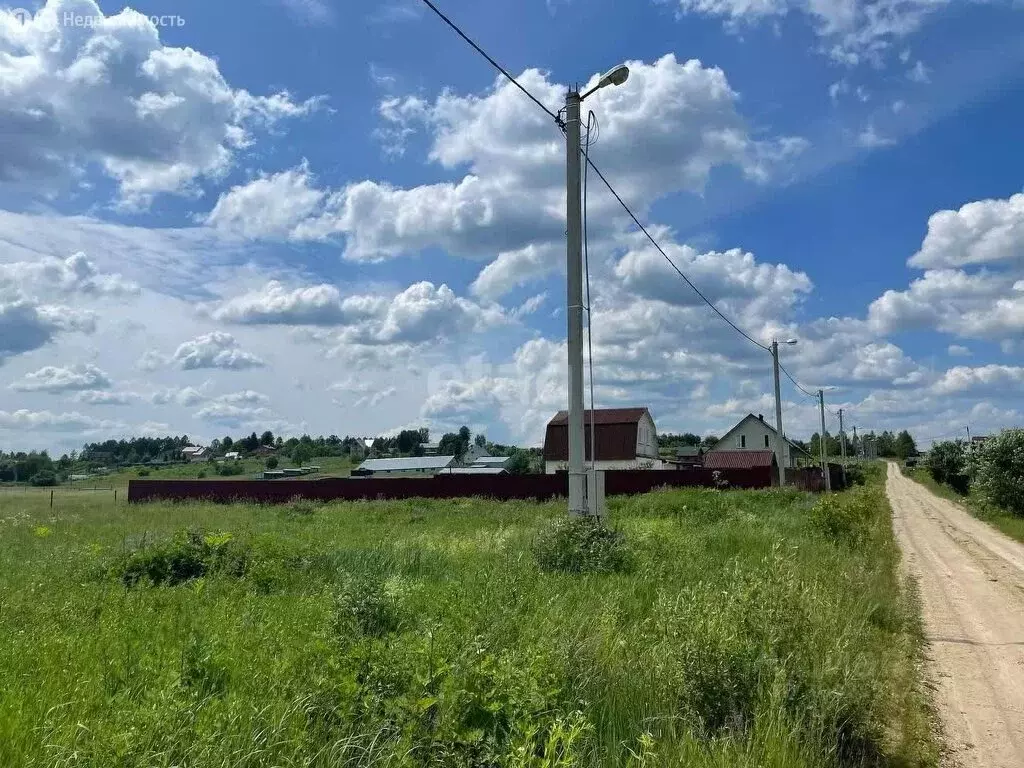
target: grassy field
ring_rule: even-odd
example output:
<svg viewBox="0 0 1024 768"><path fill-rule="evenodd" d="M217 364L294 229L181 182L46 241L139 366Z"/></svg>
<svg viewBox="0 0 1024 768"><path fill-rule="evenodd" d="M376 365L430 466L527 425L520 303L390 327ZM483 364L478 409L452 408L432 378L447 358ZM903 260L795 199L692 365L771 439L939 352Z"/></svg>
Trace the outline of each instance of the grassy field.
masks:
<svg viewBox="0 0 1024 768"><path fill-rule="evenodd" d="M1018 517L984 502L977 493L962 494L948 485L938 483L931 476L928 470L922 467L909 469L905 467L901 469L905 475L928 488L937 495L960 504L971 514L994 526L1007 535L1024 543L1024 518Z"/></svg>
<svg viewBox="0 0 1024 768"><path fill-rule="evenodd" d="M46 492L0 494L0 766L478 766L630 766L801 767L936 765L927 710L917 675L920 635L915 606L900 582L888 510L876 473L872 485L822 501L794 491L749 492L671 491L610 501L611 524L625 535L624 570L612 573L566 573L541 568L535 553L564 513L564 504L411 501L270 507L155 504L130 507L83 493L62 495L51 512Z"/></svg>

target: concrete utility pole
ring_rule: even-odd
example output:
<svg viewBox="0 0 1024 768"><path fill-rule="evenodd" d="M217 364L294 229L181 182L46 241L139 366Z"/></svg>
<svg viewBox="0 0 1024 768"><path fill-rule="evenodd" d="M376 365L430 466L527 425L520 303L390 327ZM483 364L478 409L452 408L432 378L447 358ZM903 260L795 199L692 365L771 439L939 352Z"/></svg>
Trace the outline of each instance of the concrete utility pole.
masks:
<svg viewBox="0 0 1024 768"><path fill-rule="evenodd" d="M569 513L575 516L588 516L590 512L586 494L586 474L584 464L585 436L584 419L583 330L581 158L581 98L577 91L569 91L566 97L566 115L565 119L567 158L567 240L568 392Z"/></svg>
<svg viewBox="0 0 1024 768"><path fill-rule="evenodd" d="M819 449L826 493L831 491L830 476L828 468L825 423L824 395L823 390L819 389L820 416L821 426L819 445Z"/></svg>
<svg viewBox="0 0 1024 768"><path fill-rule="evenodd" d="M854 454L855 459L859 459L861 456L862 446L858 445L857 430L857 426L853 425L853 432Z"/></svg>
<svg viewBox="0 0 1024 768"><path fill-rule="evenodd" d="M843 409L839 409L838 413L840 428L840 434L841 456L843 480L844 488L846 485L846 448L844 426L844 413Z"/></svg>
<svg viewBox="0 0 1024 768"><path fill-rule="evenodd" d="M588 485L585 461L583 338L583 241L581 183L581 102L592 93L609 85L620 85L628 79L629 69L621 64L602 77L595 87L581 96L577 90L570 90L566 95L564 128L566 134L567 168L567 294L568 404L569 513L576 516L589 516L598 514L598 510L588 497Z"/></svg>
<svg viewBox="0 0 1024 768"><path fill-rule="evenodd" d="M774 387L776 415L775 455L779 471L779 487L785 486L785 459L780 380L779 345L778 340L773 340L771 347L771 352L773 359ZM796 339L789 339L783 343L793 345L798 343Z"/></svg>

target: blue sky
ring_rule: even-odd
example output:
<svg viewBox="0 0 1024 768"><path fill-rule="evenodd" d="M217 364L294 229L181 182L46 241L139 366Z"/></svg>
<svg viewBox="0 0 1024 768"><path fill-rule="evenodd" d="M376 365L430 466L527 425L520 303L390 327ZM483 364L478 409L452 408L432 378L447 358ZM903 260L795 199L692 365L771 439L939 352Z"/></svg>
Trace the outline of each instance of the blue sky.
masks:
<svg viewBox="0 0 1024 768"><path fill-rule="evenodd" d="M61 452L110 435L186 433L198 440L256 430L373 435L412 425L443 431L464 424L495 439L535 445L548 418L565 403L563 149L553 124L417 1L262 0L254 3L151 0L130 6L89 0L23 1L0 15L0 314L0 448L44 447ZM789 371L864 429L911 429L920 438L1020 425L1024 379L1024 159L1018 131L1024 116L1024 17L1019 3L924 0L565 0L450 2L441 6L546 104L557 109L570 82L586 83L621 61L631 62L631 80L588 99L601 126L593 157L683 270L756 340L795 336L802 343L785 351ZM769 358L714 317L631 227L615 202L595 184L590 206L597 405L648 405L662 431L723 432L747 412L771 413ZM804 438L817 428L814 402L784 386L786 431Z"/></svg>

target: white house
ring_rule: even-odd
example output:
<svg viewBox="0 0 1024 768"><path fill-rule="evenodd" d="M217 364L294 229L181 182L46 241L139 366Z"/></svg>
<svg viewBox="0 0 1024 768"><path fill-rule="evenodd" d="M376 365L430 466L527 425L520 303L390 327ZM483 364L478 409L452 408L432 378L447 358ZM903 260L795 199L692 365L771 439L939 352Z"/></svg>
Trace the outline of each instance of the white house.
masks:
<svg viewBox="0 0 1024 768"><path fill-rule="evenodd" d="M186 462L191 462L201 460L205 458L206 448L197 446L189 446L182 449L182 456Z"/></svg>
<svg viewBox="0 0 1024 768"><path fill-rule="evenodd" d="M224 458L227 460L236 460L240 459L240 453L236 451L232 451L224 454Z"/></svg>
<svg viewBox="0 0 1024 768"><path fill-rule="evenodd" d="M724 451L754 451L775 450L776 429L765 420L763 415L756 416L749 414L721 438L709 452ZM783 465L788 468L797 467L797 458L809 458L809 454L784 436L783 445Z"/></svg>
<svg viewBox="0 0 1024 768"><path fill-rule="evenodd" d="M589 468L591 455L591 422L595 429L596 466L597 470L660 469L663 465L659 453L656 426L647 408L624 408L620 409L601 409L584 412L585 458ZM568 468L568 413L561 410L547 425L544 449L545 473L552 474Z"/></svg>

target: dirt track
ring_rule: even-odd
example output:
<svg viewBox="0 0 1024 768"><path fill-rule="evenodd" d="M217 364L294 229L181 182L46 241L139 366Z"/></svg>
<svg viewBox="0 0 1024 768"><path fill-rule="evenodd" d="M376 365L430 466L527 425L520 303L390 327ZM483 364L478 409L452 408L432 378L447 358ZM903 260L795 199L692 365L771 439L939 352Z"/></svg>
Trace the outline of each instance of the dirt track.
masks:
<svg viewBox="0 0 1024 768"><path fill-rule="evenodd" d="M949 752L949 764L970 768L1024 768L1024 547L903 475L895 463L888 464L887 492L893 509L895 529L909 570L919 582L931 666L930 673L936 685L935 699Z"/></svg>

